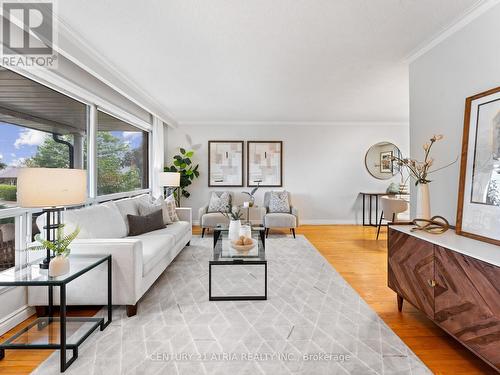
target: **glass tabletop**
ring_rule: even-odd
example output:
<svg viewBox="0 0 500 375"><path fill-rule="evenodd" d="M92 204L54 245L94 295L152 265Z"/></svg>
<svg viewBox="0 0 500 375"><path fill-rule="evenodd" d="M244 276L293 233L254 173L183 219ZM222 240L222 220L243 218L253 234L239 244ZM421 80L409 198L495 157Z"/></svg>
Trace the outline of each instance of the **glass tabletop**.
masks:
<svg viewBox="0 0 500 375"><path fill-rule="evenodd" d="M48 276L48 269L41 269L38 264L44 259L40 259L19 267L13 267L0 272L0 286L42 285L60 285L65 284L107 260L110 255L69 255L70 266L70 270L67 274L55 277Z"/></svg>
<svg viewBox="0 0 500 375"><path fill-rule="evenodd" d="M265 248L263 242L264 227L260 231L260 227L256 227L256 229L252 228L251 237L253 241L253 246L248 244L248 248L240 249L236 243L228 238L228 230L219 228L220 234L216 244L215 245L211 262L231 262L235 263L256 262L262 262L266 261L265 254Z"/></svg>
<svg viewBox="0 0 500 375"><path fill-rule="evenodd" d="M227 232L229 231L229 225L227 224L217 224L213 229L214 231ZM251 225L252 234L255 231L259 232L262 231L262 232L265 231L265 227L264 227L261 225Z"/></svg>

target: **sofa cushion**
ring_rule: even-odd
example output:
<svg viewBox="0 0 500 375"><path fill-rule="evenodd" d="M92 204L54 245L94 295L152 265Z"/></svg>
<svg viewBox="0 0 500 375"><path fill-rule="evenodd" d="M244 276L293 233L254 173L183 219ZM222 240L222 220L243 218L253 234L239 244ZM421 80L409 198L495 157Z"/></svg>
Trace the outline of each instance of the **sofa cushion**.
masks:
<svg viewBox="0 0 500 375"><path fill-rule="evenodd" d="M174 236L165 234L160 236L148 236L151 232L146 234L135 236L134 239L140 239L142 243L142 250L143 266L142 273L143 271L143 276L149 273L159 262L163 258L171 251L173 250L175 243Z"/></svg>
<svg viewBox="0 0 500 375"><path fill-rule="evenodd" d="M201 221L201 226L205 228L212 228L219 224L229 224L229 219L220 213L207 213L202 216Z"/></svg>
<svg viewBox="0 0 500 375"><path fill-rule="evenodd" d="M80 232L78 238L82 239L101 238L124 238L127 234L127 229L124 221L119 211L114 202L110 201L105 203L84 208L65 211L64 215L65 233L68 234L75 230L76 226L80 228Z"/></svg>
<svg viewBox="0 0 500 375"><path fill-rule="evenodd" d="M286 213L267 213L264 218L264 223L265 227L271 228L275 227L294 228L297 226L296 216Z"/></svg>
<svg viewBox="0 0 500 375"><path fill-rule="evenodd" d="M181 240L183 236L187 234L190 230L190 223L185 221L179 221L172 223L162 229L156 230L133 238L139 238L137 237L143 238L147 236L161 236L166 235L173 236L175 243Z"/></svg>
<svg viewBox="0 0 500 375"><path fill-rule="evenodd" d="M122 216L126 226L127 234L129 230L127 215L139 215L139 210L138 208L140 204L145 203L151 202L151 198L148 194L144 194L136 197L122 199L114 201Z"/></svg>
<svg viewBox="0 0 500 375"><path fill-rule="evenodd" d="M148 215L143 216L137 215L127 215L129 226L129 236L135 236L153 231L159 229L164 228L163 218L161 209L159 209L154 212Z"/></svg>

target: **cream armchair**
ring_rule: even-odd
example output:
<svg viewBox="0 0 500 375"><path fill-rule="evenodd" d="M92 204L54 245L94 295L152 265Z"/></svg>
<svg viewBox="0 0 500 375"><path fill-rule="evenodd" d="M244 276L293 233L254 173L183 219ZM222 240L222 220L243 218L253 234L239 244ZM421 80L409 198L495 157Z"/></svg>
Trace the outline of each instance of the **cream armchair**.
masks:
<svg viewBox="0 0 500 375"><path fill-rule="evenodd" d="M202 229L202 237L203 239L206 229L211 229L220 224L229 224L229 220L223 215L219 212L208 212L209 203L208 203L200 208L198 214L199 220L199 224ZM230 203L233 204L234 198L233 193L229 192L230 198ZM220 197L225 191L216 191L215 194ZM210 191L209 200L211 196L213 192Z"/></svg>
<svg viewBox="0 0 500 375"><path fill-rule="evenodd" d="M296 237L295 233L295 229L299 226L299 214L297 209L292 206L290 193L288 193L288 200L290 204L290 213L273 213L269 212L269 203L271 196L271 192L266 192L264 196L264 203L265 213L263 219L263 223L266 230L266 237L268 237L269 232L270 228L289 228L292 233L294 238Z"/></svg>

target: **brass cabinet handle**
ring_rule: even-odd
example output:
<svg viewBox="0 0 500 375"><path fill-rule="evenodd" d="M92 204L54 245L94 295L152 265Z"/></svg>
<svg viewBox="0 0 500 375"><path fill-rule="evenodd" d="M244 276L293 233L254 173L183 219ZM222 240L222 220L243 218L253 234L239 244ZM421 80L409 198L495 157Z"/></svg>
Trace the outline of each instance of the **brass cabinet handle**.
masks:
<svg viewBox="0 0 500 375"><path fill-rule="evenodd" d="M436 281L434 280L428 280L428 283L430 287L434 288L436 285Z"/></svg>

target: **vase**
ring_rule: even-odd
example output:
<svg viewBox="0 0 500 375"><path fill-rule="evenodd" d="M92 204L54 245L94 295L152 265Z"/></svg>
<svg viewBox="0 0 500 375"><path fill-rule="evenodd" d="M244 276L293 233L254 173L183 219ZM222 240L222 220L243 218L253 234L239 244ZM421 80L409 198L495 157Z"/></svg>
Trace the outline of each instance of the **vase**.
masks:
<svg viewBox="0 0 500 375"><path fill-rule="evenodd" d="M69 272L70 268L69 258L66 256L62 255L58 255L51 259L51 260L49 264L49 276L54 277L63 275Z"/></svg>
<svg viewBox="0 0 500 375"><path fill-rule="evenodd" d="M430 196L429 189L429 185L426 183L419 183L417 186L417 201L416 214L416 218L421 219L425 219L429 220L431 217Z"/></svg>
<svg viewBox="0 0 500 375"><path fill-rule="evenodd" d="M228 236L229 240L233 241L239 239L240 233L241 224L240 220L231 220L229 226L229 231Z"/></svg>

